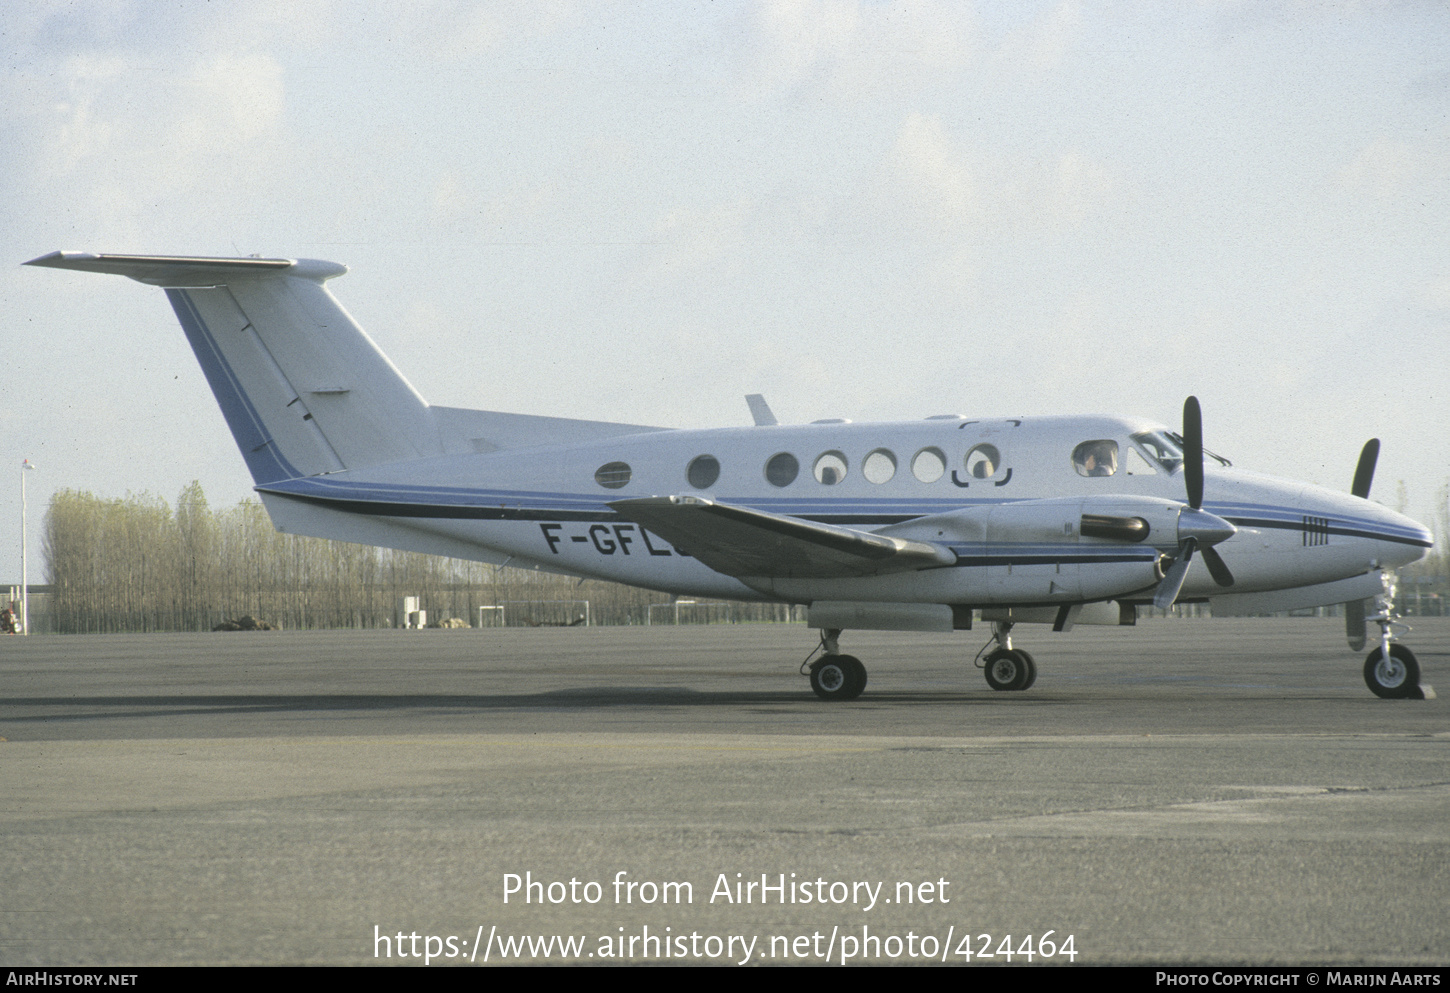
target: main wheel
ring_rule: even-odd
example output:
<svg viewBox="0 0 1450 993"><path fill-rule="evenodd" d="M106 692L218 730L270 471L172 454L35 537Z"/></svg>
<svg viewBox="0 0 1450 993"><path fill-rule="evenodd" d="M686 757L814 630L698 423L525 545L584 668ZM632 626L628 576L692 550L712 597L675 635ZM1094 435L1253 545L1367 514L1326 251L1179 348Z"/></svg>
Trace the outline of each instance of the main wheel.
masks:
<svg viewBox="0 0 1450 993"><path fill-rule="evenodd" d="M1403 645L1397 643L1390 645L1390 658L1386 661L1383 657L1382 648L1377 648L1368 655L1364 668L1364 678L1371 691L1380 697L1395 699L1418 698L1420 694L1420 671L1417 660L1411 651Z"/></svg>
<svg viewBox="0 0 1450 993"><path fill-rule="evenodd" d="M1035 676L1035 666L1027 655L1017 650L999 649L986 656L984 674L987 682L995 691L1010 691L1024 689Z"/></svg>
<svg viewBox="0 0 1450 993"><path fill-rule="evenodd" d="M859 697L866 686L867 674L864 666L856 657L845 655L833 655L822 658L810 667L810 681L812 689L819 698L828 701L847 701Z"/></svg>
<svg viewBox="0 0 1450 993"><path fill-rule="evenodd" d="M1027 670L1027 677L1020 689L1024 691L1031 688L1035 683L1038 672L1034 659L1027 651L1020 649L1014 649L1018 654L1022 656L1025 661Z"/></svg>

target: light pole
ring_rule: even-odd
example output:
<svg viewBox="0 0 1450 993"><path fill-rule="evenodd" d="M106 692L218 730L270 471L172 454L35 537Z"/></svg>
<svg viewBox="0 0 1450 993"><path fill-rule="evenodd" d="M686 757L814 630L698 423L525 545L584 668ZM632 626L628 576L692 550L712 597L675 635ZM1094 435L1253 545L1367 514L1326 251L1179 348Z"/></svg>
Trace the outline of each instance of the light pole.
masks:
<svg viewBox="0 0 1450 993"><path fill-rule="evenodd" d="M29 636L28 609L28 561L26 479L28 471L35 469L34 465L25 458L22 462L22 471L21 475L22 489L22 582L21 635Z"/></svg>

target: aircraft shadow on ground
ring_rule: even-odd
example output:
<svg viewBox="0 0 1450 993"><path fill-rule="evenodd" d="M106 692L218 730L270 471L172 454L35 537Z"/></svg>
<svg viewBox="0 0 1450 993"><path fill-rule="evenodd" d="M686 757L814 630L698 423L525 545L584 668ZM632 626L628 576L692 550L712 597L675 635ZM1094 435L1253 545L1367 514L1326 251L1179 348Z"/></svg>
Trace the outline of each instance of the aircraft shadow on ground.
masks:
<svg viewBox="0 0 1450 993"><path fill-rule="evenodd" d="M1035 694L1030 696L975 692L944 693L937 690L874 693L846 704L825 704L800 691L700 691L687 688L639 686L627 687L574 688L536 693L504 694L296 694L181 695L39 698L6 701L2 722L84 721L213 714L411 711L568 710L644 707L807 707L831 710L887 704L935 705L972 703L1053 705L1069 703L1071 699Z"/></svg>

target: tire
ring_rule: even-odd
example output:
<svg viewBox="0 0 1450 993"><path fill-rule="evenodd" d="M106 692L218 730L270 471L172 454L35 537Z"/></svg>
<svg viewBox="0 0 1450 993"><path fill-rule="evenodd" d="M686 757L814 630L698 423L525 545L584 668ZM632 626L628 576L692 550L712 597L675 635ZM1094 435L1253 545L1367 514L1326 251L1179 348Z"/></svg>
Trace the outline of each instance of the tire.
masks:
<svg viewBox="0 0 1450 993"><path fill-rule="evenodd" d="M867 677L864 665L855 657L844 655L825 656L810 667L810 682L813 692L821 699L829 702L848 701L859 697L866 685Z"/></svg>
<svg viewBox="0 0 1450 993"><path fill-rule="evenodd" d="M1027 677L1020 689L1024 691L1031 688L1035 683L1038 672L1034 659L1026 650L1016 649L1015 651L1025 659L1027 670Z"/></svg>
<svg viewBox="0 0 1450 993"><path fill-rule="evenodd" d="M986 657L984 672L985 678L991 688L1000 691L1014 691L1023 689L1034 674L1035 666L1025 654L1015 650L998 649Z"/></svg>
<svg viewBox="0 0 1450 993"><path fill-rule="evenodd" d="M1417 660L1411 651L1403 645L1397 643L1390 645L1390 660L1384 663L1382 648L1377 648L1368 655L1364 668L1364 677L1367 685L1374 694L1382 698L1391 699L1421 698L1420 671Z"/></svg>

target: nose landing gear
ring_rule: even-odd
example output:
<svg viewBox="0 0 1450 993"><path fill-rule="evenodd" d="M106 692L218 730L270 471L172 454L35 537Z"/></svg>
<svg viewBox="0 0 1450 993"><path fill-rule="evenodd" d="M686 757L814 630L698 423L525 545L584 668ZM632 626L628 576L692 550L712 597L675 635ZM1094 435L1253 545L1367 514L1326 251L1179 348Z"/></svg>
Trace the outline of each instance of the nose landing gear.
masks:
<svg viewBox="0 0 1450 993"><path fill-rule="evenodd" d="M1379 697L1390 699L1424 699L1424 693L1420 686L1420 671L1417 659L1409 649L1397 642L1389 645L1388 658L1382 648L1377 648L1367 656L1364 668L1364 676L1369 689Z"/></svg>
<svg viewBox="0 0 1450 993"><path fill-rule="evenodd" d="M1427 693L1420 681L1421 673L1417 659L1408 647L1393 640L1397 628L1402 633L1408 633L1408 626L1396 620L1393 608L1393 602L1396 589L1392 576L1387 576L1385 584L1385 592L1376 599L1376 615L1365 619L1377 624L1380 629L1380 645L1367 656L1363 671L1367 686L1377 696L1387 699L1426 699ZM1427 695L1434 697L1433 689Z"/></svg>

